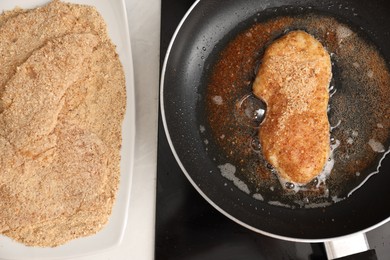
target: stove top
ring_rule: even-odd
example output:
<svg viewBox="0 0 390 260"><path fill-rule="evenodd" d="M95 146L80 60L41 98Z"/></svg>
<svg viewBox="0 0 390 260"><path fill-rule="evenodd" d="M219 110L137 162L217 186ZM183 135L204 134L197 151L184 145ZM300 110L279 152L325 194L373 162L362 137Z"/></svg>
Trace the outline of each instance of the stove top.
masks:
<svg viewBox="0 0 390 260"><path fill-rule="evenodd" d="M326 259L325 249L321 243L297 243L275 239L254 232L243 227L224 216L205 201L191 185L177 164L168 144L160 117L159 120L158 153L157 186L155 260L179 259L202 260L214 259L243 259L247 260L256 259L302 259L319 260ZM193 0L162 0L161 27L161 65L172 36L181 19L193 3ZM366 234L371 248L376 250L378 259L387 259L390 255L390 222Z"/></svg>

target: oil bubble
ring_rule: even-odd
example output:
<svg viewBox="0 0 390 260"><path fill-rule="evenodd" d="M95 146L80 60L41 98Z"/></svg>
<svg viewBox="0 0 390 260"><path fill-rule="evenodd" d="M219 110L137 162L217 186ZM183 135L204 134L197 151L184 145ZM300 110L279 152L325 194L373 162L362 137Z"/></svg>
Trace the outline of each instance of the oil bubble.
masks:
<svg viewBox="0 0 390 260"><path fill-rule="evenodd" d="M289 189L294 189L295 188L295 184L290 182L286 182L285 185L286 188Z"/></svg>
<svg viewBox="0 0 390 260"><path fill-rule="evenodd" d="M261 151L261 146L258 136L253 136L250 140L250 146L253 151L257 152L257 153Z"/></svg>
<svg viewBox="0 0 390 260"><path fill-rule="evenodd" d="M236 102L235 111L235 116L238 122L243 125L248 126L255 128L258 128L263 121L265 117L266 111L266 104L260 99L259 99L252 94L248 94L243 97Z"/></svg>

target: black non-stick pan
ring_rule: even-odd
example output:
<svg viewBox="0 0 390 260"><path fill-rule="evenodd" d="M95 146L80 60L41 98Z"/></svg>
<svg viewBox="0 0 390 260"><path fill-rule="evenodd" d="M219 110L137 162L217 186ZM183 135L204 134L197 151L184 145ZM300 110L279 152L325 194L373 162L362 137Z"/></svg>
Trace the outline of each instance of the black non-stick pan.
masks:
<svg viewBox="0 0 390 260"><path fill-rule="evenodd" d="M390 155L380 161L379 171L373 175L358 189L345 199L325 207L285 207L257 199L237 187L235 183L220 174L220 160L223 156L218 149L209 148L205 143L213 142L212 136L207 136L208 126L205 108L206 93L213 67L220 57L221 53L235 37L255 24L280 16L296 16L313 13L333 17L355 29L376 48L389 67L390 57L390 2L383 0L364 1L360 0L349 1L281 0L205 0L196 2L183 19L175 33L169 47L165 58L161 81L161 111L166 134L177 161L184 173L195 188L206 200L222 213L234 221L254 231L273 237L287 240L307 242L321 242L368 231L390 220ZM389 138L384 144L386 152L389 148ZM383 120L390 120L388 114L383 114ZM363 108L370 104L361 104ZM385 90L390 91L389 84Z"/></svg>

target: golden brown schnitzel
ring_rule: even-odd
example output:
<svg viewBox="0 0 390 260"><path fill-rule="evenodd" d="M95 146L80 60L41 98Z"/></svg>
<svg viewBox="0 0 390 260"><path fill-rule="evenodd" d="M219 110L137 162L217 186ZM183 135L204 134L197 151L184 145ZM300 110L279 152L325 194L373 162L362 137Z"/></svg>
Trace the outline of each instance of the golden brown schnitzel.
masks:
<svg viewBox="0 0 390 260"><path fill-rule="evenodd" d="M330 56L319 41L304 31L292 31L272 43L266 50L259 70L253 86L253 93L267 103L267 115L259 131L259 135L263 153L267 161L273 165L279 174L279 177L286 181L304 184L309 182L322 171L330 152L330 129L327 114L329 95L328 88L332 74Z"/></svg>

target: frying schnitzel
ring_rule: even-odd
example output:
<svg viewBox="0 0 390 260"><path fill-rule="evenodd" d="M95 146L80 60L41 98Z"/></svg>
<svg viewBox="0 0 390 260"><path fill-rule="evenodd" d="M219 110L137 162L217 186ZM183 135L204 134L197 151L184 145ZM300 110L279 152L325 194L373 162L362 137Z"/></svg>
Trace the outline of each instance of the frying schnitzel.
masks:
<svg viewBox="0 0 390 260"><path fill-rule="evenodd" d="M332 74L330 56L320 42L306 32L300 31L292 31L272 43L266 50L260 67L253 85L253 91L255 95L265 101L267 105L267 112L266 117L259 130L259 136L263 153L267 161L273 165L282 180L302 184L308 183L321 172L329 156L330 150L330 128L327 115L327 109L329 97L328 89Z"/></svg>

